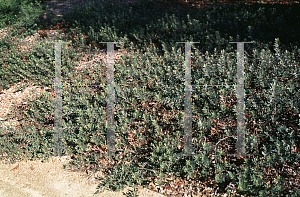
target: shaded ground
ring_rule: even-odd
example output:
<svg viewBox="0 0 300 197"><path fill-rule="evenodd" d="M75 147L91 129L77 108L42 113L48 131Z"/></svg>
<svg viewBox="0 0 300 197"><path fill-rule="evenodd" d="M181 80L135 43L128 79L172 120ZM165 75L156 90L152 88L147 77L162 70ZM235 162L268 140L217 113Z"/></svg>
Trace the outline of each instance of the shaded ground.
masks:
<svg viewBox="0 0 300 197"><path fill-rule="evenodd" d="M60 161L50 159L48 162L43 162L39 160L35 161L23 161L15 163L16 164L1 163L0 168L0 196L24 196L22 197L31 196L109 196L127 196L120 192L115 192L105 191L96 195L92 195L96 191L97 181L95 178L96 174L91 174L81 171L73 171L62 167L68 162L68 158L65 158ZM139 196L164 196L162 195L143 188L138 191ZM194 4L200 7L206 4L197 0ZM170 4L171 0L163 2L167 5L173 5L174 3ZM8 101L6 94L3 101ZM14 94L20 94L23 92L17 92ZM183 0L182 5L186 4ZM188 3L192 4L191 2L187 1ZM125 192L129 190L126 188ZM203 194L202 196L207 196Z"/></svg>

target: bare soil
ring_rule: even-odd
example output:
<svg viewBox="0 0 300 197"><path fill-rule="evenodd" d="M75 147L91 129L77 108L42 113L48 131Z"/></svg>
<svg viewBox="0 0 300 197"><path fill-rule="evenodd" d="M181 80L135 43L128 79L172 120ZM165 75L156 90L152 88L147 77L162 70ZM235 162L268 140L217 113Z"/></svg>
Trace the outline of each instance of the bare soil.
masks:
<svg viewBox="0 0 300 197"><path fill-rule="evenodd" d="M70 156L64 156L62 157L53 157L49 160L47 162L42 160L26 161L20 161L12 164L8 161L1 161L0 168L0 196L3 197L52 197L59 197L63 196L82 197L96 196L103 197L120 197L125 196L129 189L133 191L133 187L128 187L123 190L118 192L114 192L106 190L95 195L97 184L96 175L92 176L87 173L64 168L64 164L66 164L71 160ZM159 197L164 195L159 194L150 190L143 188L139 188L138 195L146 197L155 196Z"/></svg>
<svg viewBox="0 0 300 197"><path fill-rule="evenodd" d="M122 191L116 192L105 190L97 194L95 194L98 183L97 176L102 176L100 172L95 174L90 174L86 172L82 171L64 168L65 163L66 164L73 159L68 156L57 158L58 157L52 158L47 161L40 160L34 160L18 161L12 164L12 163L6 160L0 160L0 196L6 197L27 197L31 196L35 197L44 196L58 197L62 196L83 197L93 196L106 197L115 197L124 196L129 190L133 190L133 187L128 187ZM29 85L21 91L15 91L16 85L11 88L12 89L0 91L0 127L6 127L10 124L15 127L18 125L18 120L14 118L9 120L8 122L7 117L11 112L12 105L18 105L22 104L25 96L31 94L34 88L39 88L32 85ZM57 4L57 0L49 0L44 3L50 7L48 11L60 16L64 13L65 9L69 10L69 6L75 3L70 4L68 0L61 1L65 5ZM137 193L142 197L165 196L163 195L148 189L140 187ZM216 194L214 191L209 191L207 195L202 191L202 196L210 196ZM0 32L0 38L6 34L6 30L2 29ZM106 54L98 53L97 56L105 57ZM29 36L28 39L33 41L33 36ZM201 7L198 4L194 7ZM82 66L83 62L78 65ZM227 196L225 193L223 196Z"/></svg>

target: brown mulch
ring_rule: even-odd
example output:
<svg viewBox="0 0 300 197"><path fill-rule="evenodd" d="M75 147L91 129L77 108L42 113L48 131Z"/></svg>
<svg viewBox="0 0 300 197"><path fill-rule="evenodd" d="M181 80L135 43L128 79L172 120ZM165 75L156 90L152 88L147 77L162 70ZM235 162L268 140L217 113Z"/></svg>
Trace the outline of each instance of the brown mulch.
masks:
<svg viewBox="0 0 300 197"><path fill-rule="evenodd" d="M161 186L155 185L157 183L151 182L148 187L152 190L166 195L167 196L183 196L189 194L193 196L226 196L226 194L219 194L216 184L213 189L212 186L199 181L192 180L188 181L180 178L175 178L171 176L166 178L168 180L167 183ZM49 5L50 9L49 8L48 13L55 13L59 17L68 12L75 7L82 5L82 0L64 0L57 2L57 0L46 1L45 4ZM183 7L190 7L196 9L208 6L214 6L219 3L212 3L211 1L199 1L169 0L157 0L161 6L169 7L170 8L179 5ZM22 95L28 94L28 87L22 91L16 92L14 93L15 89L11 89L0 96L1 101L3 106L5 101L5 106L10 106L13 104L11 95L18 99L17 103L22 105ZM58 23L56 25L47 29L40 30L39 33L40 37L48 37L51 33L51 31L59 29L66 30L64 26L66 24ZM226 0L228 1L221 1L220 3L233 4L237 2ZM245 5L246 4L250 5L259 1L245 1ZM6 108L4 112L0 113L2 118L8 114ZM264 0L263 3L279 3L279 1L268 1ZM292 2L285 1L280 4L287 4L291 6ZM295 1L294 3L300 3ZM47 17L47 12L45 16Z"/></svg>

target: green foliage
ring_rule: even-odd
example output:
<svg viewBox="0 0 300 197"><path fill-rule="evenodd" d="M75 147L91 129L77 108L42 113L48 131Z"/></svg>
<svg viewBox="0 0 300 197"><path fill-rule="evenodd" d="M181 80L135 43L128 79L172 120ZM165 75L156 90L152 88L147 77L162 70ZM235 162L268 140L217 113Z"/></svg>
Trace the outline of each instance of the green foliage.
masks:
<svg viewBox="0 0 300 197"><path fill-rule="evenodd" d="M1 1L0 2L0 22L3 23L3 22L7 24L7 23L10 19L14 18L17 13L18 13L20 4L20 0L3 0Z"/></svg>
<svg viewBox="0 0 300 197"><path fill-rule="evenodd" d="M0 22L1 26L12 24L20 22L19 19L23 20L21 19L24 17L29 17L28 13L27 12L31 11L31 15L33 16L38 14L39 9L36 9L36 6L44 3L44 0L1 0L0 3ZM43 8L45 9L44 5Z"/></svg>
<svg viewBox="0 0 300 197"><path fill-rule="evenodd" d="M300 39L296 36L299 26L287 23L291 12L297 25L298 19L294 8L283 9L279 6L261 6L245 7L223 6L195 11L178 9L178 14L169 10L162 12L149 1L144 1L141 5L129 7L102 4L86 6L64 17L63 22L70 21L69 27L75 28L70 34L77 35L72 38L72 46L62 45L62 78L64 84L98 84L93 87L63 86L62 103L63 153L76 155L73 165L83 166L92 165L96 168L105 168L105 173L97 189L107 187L112 190L120 190L126 185L146 185L153 181L160 185L166 184L170 175L188 180L200 180L215 188L235 181L239 194L246 194L251 196L288 195L297 194L295 185L287 186L289 168L296 170L295 162L299 161L299 154L292 152L292 148L299 144L297 129L299 125L299 90L298 86L299 64L297 55L300 51L297 47L284 45L284 53L279 47L279 39L275 40L274 46L262 46L276 36L285 39L286 44ZM28 104L25 109L17 107L15 116L21 116L24 120L18 129L0 129L0 151L7 153L9 158L20 158L49 157L53 152L54 96L50 93L44 93L33 100L25 100ZM21 81L30 81L37 85L53 88L54 65L54 46L43 42L34 45L32 51L18 51L20 36L32 34L42 22L39 15L28 12L28 17L23 24L17 24L20 29L27 28L23 35L13 32L17 38L17 42L8 35L1 39L0 58L0 81L4 88ZM176 41L196 41L201 43L192 45L192 85L215 84L236 84L236 52L227 42L234 40L232 36L236 36L237 40L251 39L254 44L245 44L245 85L246 153L254 156L243 158L231 158L227 154L235 154L234 148L236 141L236 124L235 93L233 87L212 87L194 86L192 94L193 126L193 145L196 156L182 156L184 135L185 52L183 44L174 45ZM101 41L123 41L125 45L116 44L129 50L129 54L115 62L114 80L116 85L115 100L115 111L116 157L107 158L106 145L106 84L106 65L102 62L90 69L79 71L75 69L76 63L84 54L91 52L88 44L95 43ZM289 32L277 30L280 25L293 30ZM98 165L104 159L110 164L104 167ZM67 35L56 39L67 41ZM31 10L30 6L26 7L24 2L24 10ZM97 45L96 51L106 45ZM81 35L88 35L87 40ZM276 21L269 20L278 17Z"/></svg>

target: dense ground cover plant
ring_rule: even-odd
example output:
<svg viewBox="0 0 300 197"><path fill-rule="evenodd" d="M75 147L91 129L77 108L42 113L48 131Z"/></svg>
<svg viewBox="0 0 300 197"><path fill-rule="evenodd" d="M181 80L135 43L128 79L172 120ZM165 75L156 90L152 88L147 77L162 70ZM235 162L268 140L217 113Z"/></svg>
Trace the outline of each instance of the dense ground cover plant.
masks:
<svg viewBox="0 0 300 197"><path fill-rule="evenodd" d="M292 50L289 45L292 44L296 46L299 45L299 38L297 34L300 22L297 4L293 6L267 5L256 4L249 6L243 4L226 6L210 7L200 11L197 9L184 9L179 7L175 10L157 6L154 1L144 1L140 4L129 7L119 7L115 5L108 6L103 4L97 4L98 8L93 6L78 10L66 17L69 21L73 21L74 27L82 27L84 34L88 36L87 41L99 41L109 39L113 39L117 41L118 36L122 38L126 37L135 42L141 49L151 43L155 43L162 53L161 43L165 43L170 51L175 42L186 39L203 43L197 47L201 51L207 51L212 53L216 47L219 50L226 48L232 49L232 45L228 45L227 40L262 40L269 45L267 47L273 49L273 44L275 37L280 38L282 45L286 48ZM284 31L277 28L279 26L290 31ZM86 23L86 18L89 18L89 23ZM285 40L290 38L293 42ZM281 20L273 20L278 17ZM105 13L100 11L105 9ZM107 34L101 33L107 31Z"/></svg>
<svg viewBox="0 0 300 197"><path fill-rule="evenodd" d="M29 19L28 17L35 17L36 14L41 14L35 11L40 10L36 8L40 5L43 4L45 0L4 0L0 1L0 23L2 28L4 26L2 25L7 25L13 23L20 22L20 18L22 20L23 17L27 17L27 19ZM26 24L29 25L31 24Z"/></svg>
<svg viewBox="0 0 300 197"><path fill-rule="evenodd" d="M80 73L74 69L74 60L78 59L77 52L86 52L90 48L81 44L102 41L124 41L131 54L115 63L115 83L120 88L116 90L115 109L117 157L108 159L110 164L106 168L107 176L98 189L108 185L111 190L119 189L128 184L148 184L151 180L163 185L167 182L166 177L174 173L176 177L183 177L189 180L213 181L219 186L226 185L233 180L237 182L240 194L256 195L297 194L296 185L285 185L287 180L292 181L297 180L284 169L287 165L296 170L295 162L299 160L299 155L290 150L300 142L296 131L299 126L299 87L299 58L299 49L295 46L288 46L289 43L299 44L296 32L300 30L297 25L299 17L292 7L283 9L279 6L270 7L256 6L247 8L241 5L237 7L220 7L197 11L179 9L179 14L165 12L155 9L152 1L146 1L138 7L124 8L101 4L84 8L68 15L64 18L75 31L78 38L83 34L88 36L87 40L82 39L73 39L72 47L65 47L62 56L63 69L62 74L64 83L77 84L106 84L105 73L106 64L100 62L98 67ZM105 85L93 88L81 87L63 87L63 140L65 144L64 153L76 155L75 165L92 165L96 168L104 167L99 165L105 151L105 138L106 96ZM226 154L234 154L235 138L235 102L233 89L204 87L193 87L193 142L195 150L202 155L194 157L177 157L175 153L182 153L184 102L184 45L175 45L175 41L196 41L204 44L194 44L192 52L192 84L235 84L236 60L235 46L227 44L234 39L229 36L236 36L237 40L255 40L254 44L245 45L246 52L245 67L246 143L246 153L256 155L249 158L230 159ZM51 92L42 95L35 100L30 102L26 109L15 109L16 114L22 115L25 120L15 133L1 133L1 149L8 152L10 157L42 157L51 154L53 146L53 115L48 112L54 109L53 98ZM53 46L42 42L38 44L29 52L20 51L12 55L9 51L16 51L17 46L10 37L6 36L1 41L1 63L5 66L0 69L1 78L7 85L26 79L44 86L52 87L54 53ZM270 41L275 35L287 43L280 49L277 40L270 51L263 43ZM262 28L266 26L274 30L279 25L284 25L292 32L279 31L275 32ZM226 137L230 137L215 148L210 147ZM266 168L276 169L268 178ZM276 16L281 19L277 21L268 21ZM281 49L293 49L293 53L281 50ZM264 23L260 22L264 15ZM59 39L66 40L66 36Z"/></svg>

